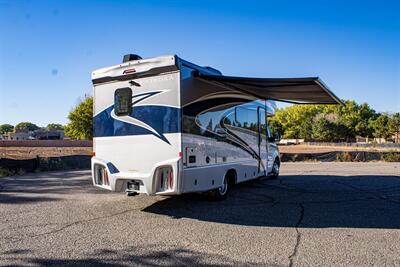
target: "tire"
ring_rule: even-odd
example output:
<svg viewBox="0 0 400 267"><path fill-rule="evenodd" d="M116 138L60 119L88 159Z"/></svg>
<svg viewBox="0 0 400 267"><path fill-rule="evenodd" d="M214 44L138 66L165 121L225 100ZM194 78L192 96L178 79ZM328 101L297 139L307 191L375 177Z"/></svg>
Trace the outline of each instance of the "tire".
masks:
<svg viewBox="0 0 400 267"><path fill-rule="evenodd" d="M280 164L279 160L280 159L276 158L273 165L270 177L272 179L278 179L279 176Z"/></svg>
<svg viewBox="0 0 400 267"><path fill-rule="evenodd" d="M227 178L227 175L225 175L222 186L214 190L213 191L213 199L217 201L221 201L226 199L229 191L229 182Z"/></svg>

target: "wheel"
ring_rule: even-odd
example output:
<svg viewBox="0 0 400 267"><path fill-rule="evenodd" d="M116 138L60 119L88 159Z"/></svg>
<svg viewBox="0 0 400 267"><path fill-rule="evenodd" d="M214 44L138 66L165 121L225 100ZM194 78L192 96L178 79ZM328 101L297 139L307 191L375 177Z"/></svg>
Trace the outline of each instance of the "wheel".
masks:
<svg viewBox="0 0 400 267"><path fill-rule="evenodd" d="M280 164L279 159L275 159L272 169L270 177L272 179L277 179L279 176Z"/></svg>
<svg viewBox="0 0 400 267"><path fill-rule="evenodd" d="M229 183L226 175L225 175L222 186L218 188L213 191L213 199L219 201L226 199L227 195L228 195L229 187Z"/></svg>

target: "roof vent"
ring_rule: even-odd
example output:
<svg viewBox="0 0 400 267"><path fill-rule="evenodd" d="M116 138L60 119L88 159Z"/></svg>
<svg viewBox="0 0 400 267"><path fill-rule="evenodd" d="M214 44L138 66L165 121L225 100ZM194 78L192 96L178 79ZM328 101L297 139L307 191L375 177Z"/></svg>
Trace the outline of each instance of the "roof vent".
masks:
<svg viewBox="0 0 400 267"><path fill-rule="evenodd" d="M137 60L139 60L143 58L138 55L134 54L126 54L128 55L124 55L123 59L123 63L130 61Z"/></svg>

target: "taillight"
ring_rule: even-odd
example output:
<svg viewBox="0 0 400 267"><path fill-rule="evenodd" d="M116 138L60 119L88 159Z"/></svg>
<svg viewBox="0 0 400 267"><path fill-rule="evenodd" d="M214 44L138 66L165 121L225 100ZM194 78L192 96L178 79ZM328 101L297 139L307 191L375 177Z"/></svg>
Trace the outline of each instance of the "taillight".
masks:
<svg viewBox="0 0 400 267"><path fill-rule="evenodd" d="M104 177L104 185L107 185L108 187L109 183L109 179L108 174L106 169L104 167L103 171Z"/></svg>
<svg viewBox="0 0 400 267"><path fill-rule="evenodd" d="M169 189L172 189L173 187L173 173L172 168L170 172L169 171L168 181L168 185Z"/></svg>
<svg viewBox="0 0 400 267"><path fill-rule="evenodd" d="M174 178L173 173L173 169L170 167L160 167L158 171L158 175L159 183L161 191L170 190L168 189L173 189Z"/></svg>
<svg viewBox="0 0 400 267"><path fill-rule="evenodd" d="M109 186L110 184L110 180L108 174L108 173L105 167L99 164L95 164L94 168L95 180L95 184L100 185L104 185Z"/></svg>

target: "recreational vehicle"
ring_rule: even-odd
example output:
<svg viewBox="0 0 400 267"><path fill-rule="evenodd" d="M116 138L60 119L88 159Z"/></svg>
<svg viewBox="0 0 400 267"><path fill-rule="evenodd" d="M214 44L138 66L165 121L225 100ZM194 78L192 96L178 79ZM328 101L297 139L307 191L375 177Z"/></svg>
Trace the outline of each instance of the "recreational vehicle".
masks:
<svg viewBox="0 0 400 267"><path fill-rule="evenodd" d="M252 78L225 76L215 68L198 66L173 55L144 59L136 55L125 55L122 64L96 70L91 74L94 88L94 99L92 176L94 185L112 191L124 191L130 194L144 193L150 195L173 195L191 192L211 192L216 199L224 199L232 185L245 181L267 176L278 178L280 163L276 137L268 128L268 117L273 116L276 108L274 101L283 101L293 103L316 103L335 104L341 102L323 83L319 78Z"/></svg>

